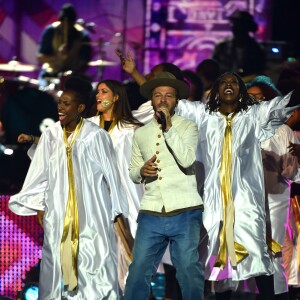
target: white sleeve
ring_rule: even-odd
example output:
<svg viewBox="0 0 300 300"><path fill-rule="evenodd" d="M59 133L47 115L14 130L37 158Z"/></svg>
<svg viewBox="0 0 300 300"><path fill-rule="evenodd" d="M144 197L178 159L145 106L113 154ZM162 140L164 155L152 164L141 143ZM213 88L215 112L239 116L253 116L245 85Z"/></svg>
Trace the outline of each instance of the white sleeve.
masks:
<svg viewBox="0 0 300 300"><path fill-rule="evenodd" d="M268 139L274 135L275 129L285 122L290 115L293 110L295 110L295 107L287 107L288 102L289 103L292 93L292 92L284 96L279 96L269 101L263 101L258 104L253 106L253 111L257 124L256 131L256 135L261 142Z"/></svg>
<svg viewBox="0 0 300 300"><path fill-rule="evenodd" d="M181 116L187 119L189 119L195 122L199 128L200 125L203 118L203 115L205 111L205 106L202 102L198 101L180 100L179 100L178 104L175 110L176 113Z"/></svg>
<svg viewBox="0 0 300 300"><path fill-rule="evenodd" d="M42 134L42 135L30 165L22 188L18 194L11 196L8 205L10 210L19 215L35 215L38 210L44 210L45 206L45 192L48 186L49 153L50 147L50 143L46 135Z"/></svg>
<svg viewBox="0 0 300 300"><path fill-rule="evenodd" d="M118 169L116 156L110 136L106 132L101 130L97 134L97 136L94 140L95 145L92 148L94 158L96 163L98 163L103 172L105 178L109 186L110 194L112 203L111 220L114 220L117 215L123 214L126 219L129 213L128 204L125 191L122 185Z"/></svg>
<svg viewBox="0 0 300 300"><path fill-rule="evenodd" d="M153 117L154 112L153 107L151 103L151 100L149 100L141 105L137 110L133 110L132 113L135 118L142 123L145 124L149 123Z"/></svg>

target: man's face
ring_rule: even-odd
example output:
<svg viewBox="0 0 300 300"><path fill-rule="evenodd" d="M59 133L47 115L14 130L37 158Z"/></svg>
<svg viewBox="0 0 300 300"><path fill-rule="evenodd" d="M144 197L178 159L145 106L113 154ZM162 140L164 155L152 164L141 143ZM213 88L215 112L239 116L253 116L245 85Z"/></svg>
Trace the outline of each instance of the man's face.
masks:
<svg viewBox="0 0 300 300"><path fill-rule="evenodd" d="M155 112L156 111L160 111L162 106L167 107L171 115L174 113L175 108L177 104L177 93L175 88L167 86L162 86L155 88L152 93L152 104Z"/></svg>

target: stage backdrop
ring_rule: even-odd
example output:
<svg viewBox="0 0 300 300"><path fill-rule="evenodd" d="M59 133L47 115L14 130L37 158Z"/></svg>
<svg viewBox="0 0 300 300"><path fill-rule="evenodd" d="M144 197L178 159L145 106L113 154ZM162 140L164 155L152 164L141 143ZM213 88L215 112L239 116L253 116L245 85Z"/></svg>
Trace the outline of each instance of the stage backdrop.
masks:
<svg viewBox="0 0 300 300"><path fill-rule="evenodd" d="M265 41L269 39L271 35L270 17L271 15L271 4L270 0L212 0L208 1L190 0L147 0L146 19L145 60L144 66L146 72L153 66L162 61L172 62L182 69L188 69L193 70L202 60L210 57L216 43L225 38L231 35L230 24L227 18L238 9L250 12L254 17L259 26L258 32L255 35L258 41Z"/></svg>
<svg viewBox="0 0 300 300"><path fill-rule="evenodd" d="M102 59L117 62L117 66L103 67L103 77L108 77L121 78L121 72L118 59L114 53L114 49L127 47L135 51L139 51L139 47L143 44L144 32L145 0L74 0L70 1L54 0L0 0L0 42L1 46L0 59L0 63L6 63L14 57L23 63L37 65L36 54L43 29L49 24L57 20L58 12L64 3L69 2L73 4L77 11L78 18L81 18L87 24L95 23L90 34L94 53L93 60ZM91 67L89 72L92 77L97 82L99 71L96 67ZM24 73L25 76L37 78L37 72ZM14 74L5 73L0 71L0 74L7 76Z"/></svg>
<svg viewBox="0 0 300 300"><path fill-rule="evenodd" d="M114 53L114 49L130 50L135 58L140 71L146 73L154 65L162 61L172 62L185 69L194 69L200 61L211 56L215 43L231 34L228 20L228 16L238 9L246 10L253 14L259 25L259 30L256 35L257 39L261 41L268 40L271 36L271 26L270 19L272 6L271 0L144 0L85 0L87 1L73 0L74 5L78 12L78 18L82 18L85 23L95 23L91 35L94 52L93 61L99 58L119 63ZM57 19L57 15L64 1L42 0L38 1L32 0L0 0L0 40L1 46L0 63L6 63L15 57L23 63L37 65L36 53L43 28ZM99 74L106 78L125 79L126 75L122 73L119 64L115 66L108 66L99 71L97 67L90 67L89 72L95 82L99 79ZM37 72L22 74L36 79Z"/></svg>
<svg viewBox="0 0 300 300"><path fill-rule="evenodd" d="M37 281L39 262L41 258L41 249L43 234L41 226L38 223L36 217L21 217L14 214L8 209L7 204L9 199L9 195L0 195L0 269L0 295L16 299L17 292L22 290L23 286L28 282Z"/></svg>

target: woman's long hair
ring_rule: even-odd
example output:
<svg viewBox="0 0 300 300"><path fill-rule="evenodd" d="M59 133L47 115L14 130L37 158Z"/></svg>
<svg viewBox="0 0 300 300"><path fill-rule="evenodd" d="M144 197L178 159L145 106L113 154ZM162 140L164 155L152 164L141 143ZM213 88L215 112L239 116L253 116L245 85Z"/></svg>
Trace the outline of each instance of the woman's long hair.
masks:
<svg viewBox="0 0 300 300"><path fill-rule="evenodd" d="M119 81L111 79L106 79L108 80L103 80L98 83L97 88L98 88L101 83L103 83L107 85L112 92L113 94L118 96L118 100L114 103L113 114L114 119L119 125L119 122L125 124L134 124L132 125L142 126L143 124L133 117L128 99L128 98L125 86Z"/></svg>
<svg viewBox="0 0 300 300"><path fill-rule="evenodd" d="M249 95L247 91L246 86L244 82L240 76L234 72L226 72L217 78L217 79L214 83L210 92L208 96L208 101L206 105L206 109L211 113L211 112L218 111L221 104L219 99L218 92L219 86L221 81L224 77L228 75L232 75L236 77L238 81L240 94L239 95L238 105L236 111L236 112L244 110L247 110L248 107L259 103Z"/></svg>

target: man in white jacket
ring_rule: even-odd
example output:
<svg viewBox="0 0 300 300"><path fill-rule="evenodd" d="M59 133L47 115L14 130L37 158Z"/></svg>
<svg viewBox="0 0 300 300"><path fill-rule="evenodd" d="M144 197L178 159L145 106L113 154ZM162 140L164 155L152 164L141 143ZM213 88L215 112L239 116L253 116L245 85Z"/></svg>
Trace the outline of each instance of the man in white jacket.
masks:
<svg viewBox="0 0 300 300"><path fill-rule="evenodd" d="M155 113L150 123L136 130L133 141L133 149L130 167L130 177L135 183L145 182L145 192L141 202L138 220L138 225L133 253L133 261L129 268L129 273L125 289L125 300L146 300L150 290L150 284L152 276L155 272L168 244L170 243L171 260L177 270L177 278L181 288L183 298L187 300L204 299L203 287L204 279L202 267L199 261L198 246L200 238L200 227L202 223L202 214L203 202L197 191L196 179L194 172L194 166L198 137L198 133L195 123L174 114L178 99L188 96L189 89L186 83L177 79L171 73L162 72L153 79L145 83L141 88L142 95L152 99L152 103Z"/></svg>

